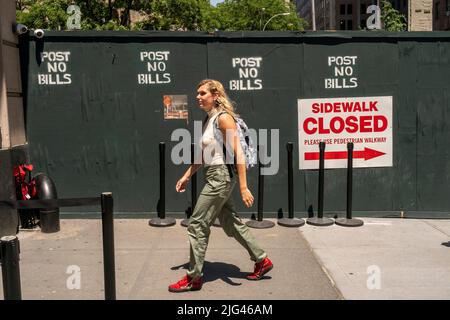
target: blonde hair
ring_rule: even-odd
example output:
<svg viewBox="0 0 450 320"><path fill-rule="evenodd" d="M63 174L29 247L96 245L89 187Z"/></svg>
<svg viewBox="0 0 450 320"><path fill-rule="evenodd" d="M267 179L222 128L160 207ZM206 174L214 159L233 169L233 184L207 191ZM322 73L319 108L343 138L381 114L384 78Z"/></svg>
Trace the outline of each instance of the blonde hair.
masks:
<svg viewBox="0 0 450 320"><path fill-rule="evenodd" d="M224 87L219 81L211 79L204 79L198 84L197 88L198 88L206 84L208 89L212 94L217 94L217 98L215 101L216 103L214 107L227 112L235 118L240 116L234 112L234 107L233 103L229 98L225 91Z"/></svg>

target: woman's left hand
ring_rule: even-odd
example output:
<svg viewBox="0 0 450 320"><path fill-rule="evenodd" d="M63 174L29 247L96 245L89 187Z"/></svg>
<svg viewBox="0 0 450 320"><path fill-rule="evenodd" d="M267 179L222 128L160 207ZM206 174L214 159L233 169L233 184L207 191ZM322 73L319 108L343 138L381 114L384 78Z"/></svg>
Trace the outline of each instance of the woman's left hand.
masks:
<svg viewBox="0 0 450 320"><path fill-rule="evenodd" d="M180 178L176 184L176 191L179 192L185 192L187 184L189 180L189 178L186 178L184 175L181 179Z"/></svg>
<svg viewBox="0 0 450 320"><path fill-rule="evenodd" d="M251 192L247 187L246 189L242 190L241 189L241 194L242 200L247 207L251 207L253 205L254 199L254 198Z"/></svg>

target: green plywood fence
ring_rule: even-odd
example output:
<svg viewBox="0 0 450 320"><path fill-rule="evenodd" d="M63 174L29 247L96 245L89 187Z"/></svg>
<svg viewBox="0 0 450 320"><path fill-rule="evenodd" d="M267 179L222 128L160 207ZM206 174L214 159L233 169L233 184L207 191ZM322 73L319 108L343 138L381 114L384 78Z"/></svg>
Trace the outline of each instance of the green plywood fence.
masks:
<svg viewBox="0 0 450 320"><path fill-rule="evenodd" d="M287 211L287 169L286 142L294 142L294 165L295 211L302 215L317 208L318 170L298 170L298 99L317 98L393 96L393 167L354 168L353 207L355 214L374 216L396 214L401 211L429 216L439 213L447 216L450 206L450 161L447 146L450 140L450 33L387 33L369 32L317 33L249 32L245 33L139 32L48 32L42 40L27 36L21 40L22 74L25 94L27 139L29 144L29 156L37 171L45 171L55 180L59 197L82 197L96 195L103 191L113 191L116 212L141 213L155 213L159 194L159 168L158 145L160 141L166 142L166 209L168 213L183 214L190 205L190 191L177 195L174 184L188 166L173 164L170 160L171 149L178 143L170 141L172 132L181 127L194 133L194 120L201 121L204 117L195 100L197 83L203 78L214 78L222 81L240 113L252 129L279 129L279 169L277 174L265 177L264 211L268 216ZM328 169L325 173L325 213L346 211L346 169ZM186 96L188 119L164 119L163 99L165 95ZM327 61L329 56L356 57L350 75L326 82L335 77ZM250 189L257 195L257 168L252 168L248 173ZM257 209L247 209L237 200L238 211L248 215ZM204 177L199 175L199 190Z"/></svg>

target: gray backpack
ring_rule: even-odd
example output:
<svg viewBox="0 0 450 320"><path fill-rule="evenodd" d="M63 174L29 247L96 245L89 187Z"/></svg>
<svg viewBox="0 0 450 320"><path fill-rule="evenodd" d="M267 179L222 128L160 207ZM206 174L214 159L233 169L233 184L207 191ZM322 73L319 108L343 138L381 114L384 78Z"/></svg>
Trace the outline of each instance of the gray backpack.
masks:
<svg viewBox="0 0 450 320"><path fill-rule="evenodd" d="M248 127L242 118L238 117L233 117L236 123L237 130L239 137L241 146L245 157L246 167L248 169L256 165L257 163L257 148L255 147L250 135ZM214 135L217 141L223 145L224 149L224 156L226 153L225 146L223 140L222 132L220 131L218 121L218 117L223 113L227 113L226 111L222 111L217 116L214 121Z"/></svg>

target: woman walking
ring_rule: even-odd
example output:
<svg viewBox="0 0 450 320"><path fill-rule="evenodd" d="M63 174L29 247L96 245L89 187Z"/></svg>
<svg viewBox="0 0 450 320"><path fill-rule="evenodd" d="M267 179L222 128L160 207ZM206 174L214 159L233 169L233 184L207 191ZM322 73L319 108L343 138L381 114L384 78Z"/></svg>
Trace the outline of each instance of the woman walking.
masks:
<svg viewBox="0 0 450 320"><path fill-rule="evenodd" d="M212 223L218 218L227 236L233 237L248 251L251 260L255 261L254 272L246 276L247 280L259 280L274 267L272 263L268 258L265 251L259 247L249 229L236 215L236 211L231 196L234 187L238 180L242 200L247 207L252 207L254 198L247 186L245 161L238 134L235 120L237 116L222 84L215 80L207 79L200 82L197 88L199 107L207 113L208 117L204 126L201 142L202 150L202 160L200 164L194 163L187 170L176 185L176 192L184 192L190 178L203 164L205 168L206 183L198 199L187 228L190 245L190 264L186 275L179 281L168 286L170 292L180 292L200 290L202 286L203 266ZM235 165L227 165L223 150L223 145L215 138L214 129L216 120L222 136L224 145L232 149L236 158Z"/></svg>

